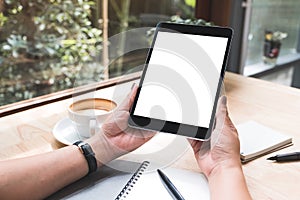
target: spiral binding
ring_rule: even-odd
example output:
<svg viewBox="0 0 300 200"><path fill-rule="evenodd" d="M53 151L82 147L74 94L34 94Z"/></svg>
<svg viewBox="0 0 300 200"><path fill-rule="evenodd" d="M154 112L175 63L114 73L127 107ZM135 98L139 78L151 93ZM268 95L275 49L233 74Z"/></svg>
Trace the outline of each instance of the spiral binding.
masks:
<svg viewBox="0 0 300 200"><path fill-rule="evenodd" d="M126 184L118 195L115 200L121 200L126 199L129 194L131 190L138 180L143 174L150 163L149 161L144 161L132 176L128 182Z"/></svg>

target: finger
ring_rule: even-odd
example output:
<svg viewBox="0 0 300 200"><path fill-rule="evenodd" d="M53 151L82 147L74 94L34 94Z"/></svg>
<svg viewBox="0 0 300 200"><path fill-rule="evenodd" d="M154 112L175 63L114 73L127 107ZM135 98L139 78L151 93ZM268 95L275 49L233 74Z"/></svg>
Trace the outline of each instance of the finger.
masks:
<svg viewBox="0 0 300 200"><path fill-rule="evenodd" d="M225 96L221 96L218 101L217 111L217 115L220 114L227 114L227 97Z"/></svg>
<svg viewBox="0 0 300 200"><path fill-rule="evenodd" d="M188 138L187 139L187 140L191 146L195 153L198 149L198 147L199 145L196 140Z"/></svg>
<svg viewBox="0 0 300 200"><path fill-rule="evenodd" d="M190 144L193 150L195 156L197 160L202 158L206 156L207 154L208 153L209 153L211 149L210 140L206 141L201 141L190 139L188 139L188 141Z"/></svg>
<svg viewBox="0 0 300 200"><path fill-rule="evenodd" d="M121 104L119 108L120 110L129 111L129 110L131 107L133 103L137 92L138 86L134 83L132 86L131 92L129 93L125 99Z"/></svg>
<svg viewBox="0 0 300 200"><path fill-rule="evenodd" d="M223 128L225 122L227 117L228 117L227 106L227 100L226 96L223 96L219 98L218 102L216 115L215 120L215 129L220 130Z"/></svg>
<svg viewBox="0 0 300 200"><path fill-rule="evenodd" d="M194 153L196 153L201 149L201 145L204 143L201 141L189 138L187 138L187 139L194 151Z"/></svg>
<svg viewBox="0 0 300 200"><path fill-rule="evenodd" d="M132 87L132 88L129 99L129 109L131 107L134 101L135 97L137 93L138 86L134 83Z"/></svg>

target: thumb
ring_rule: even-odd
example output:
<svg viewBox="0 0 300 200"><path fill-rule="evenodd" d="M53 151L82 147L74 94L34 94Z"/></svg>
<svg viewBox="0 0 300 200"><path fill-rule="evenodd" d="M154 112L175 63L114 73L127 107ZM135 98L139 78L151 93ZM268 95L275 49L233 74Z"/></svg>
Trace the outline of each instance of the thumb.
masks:
<svg viewBox="0 0 300 200"><path fill-rule="evenodd" d="M120 106L119 110L128 111L129 111L133 103L137 92L138 86L134 83L132 86L131 92L130 92L126 98L122 103Z"/></svg>
<svg viewBox="0 0 300 200"><path fill-rule="evenodd" d="M226 96L221 96L218 101L217 109L216 113L215 122L215 129L219 130L222 129L226 120L227 114L228 116L227 105L227 100Z"/></svg>

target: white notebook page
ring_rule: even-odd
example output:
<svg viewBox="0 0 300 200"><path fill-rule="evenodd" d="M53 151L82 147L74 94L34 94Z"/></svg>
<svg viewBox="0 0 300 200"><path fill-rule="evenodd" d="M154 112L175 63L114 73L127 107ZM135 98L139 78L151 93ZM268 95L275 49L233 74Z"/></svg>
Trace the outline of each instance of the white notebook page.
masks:
<svg viewBox="0 0 300 200"><path fill-rule="evenodd" d="M237 129L239 134L241 153L242 156L247 157L253 157L264 154L278 148L279 147L289 143L291 143L292 139L290 136L283 134L268 127L258 123L254 121L249 121L244 123L237 126Z"/></svg>
<svg viewBox="0 0 300 200"><path fill-rule="evenodd" d="M208 184L206 179L204 175L200 173L180 169L172 168L164 168L166 169L161 169L168 177L172 182L185 199L190 200L209 200L210 198ZM140 199L147 200L161 199L166 200L173 200L173 199L164 186L156 170L151 172L144 173L136 182L132 188L129 192L124 198L120 198L120 200L136 200Z"/></svg>
<svg viewBox="0 0 300 200"><path fill-rule="evenodd" d="M115 200L126 184L131 178L134 173L141 165L140 163L135 163L128 161L123 161L117 160L115 166L122 165L124 172L106 167L102 168L97 172L88 176L77 182L68 186L55 194L47 198L47 200L67 199L74 200L92 199ZM181 193L186 200L204 200L209 199L209 190L207 181L203 174L186 170L167 167L162 169L161 169L170 179ZM148 167L138 180L137 180L127 198L121 198L119 199L132 200L165 200L172 199L160 179L156 170L156 165L150 163ZM132 169L132 173L126 172L129 168Z"/></svg>

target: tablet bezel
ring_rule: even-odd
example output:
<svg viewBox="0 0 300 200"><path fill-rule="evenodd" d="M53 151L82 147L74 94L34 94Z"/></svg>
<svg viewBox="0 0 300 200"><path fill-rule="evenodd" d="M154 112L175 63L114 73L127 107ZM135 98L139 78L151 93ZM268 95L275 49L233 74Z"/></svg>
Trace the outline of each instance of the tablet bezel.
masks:
<svg viewBox="0 0 300 200"><path fill-rule="evenodd" d="M132 127L149 130L152 130L169 133L176 134L200 140L207 140L210 138L212 127L214 123L215 114L222 83L224 76L230 49L230 45L232 38L233 30L227 27L207 26L190 25L173 23L162 22L157 25L156 29L151 46L149 49L144 68L139 85L132 107L130 111L130 116L128 121L128 125ZM158 31L198 35L228 38L222 66L220 74L215 97L211 116L209 126L208 128L186 124L163 120L146 117L142 116L138 116L133 114L135 109L148 67L149 63L155 43ZM189 131L195 133L193 137L189 133L188 135Z"/></svg>

